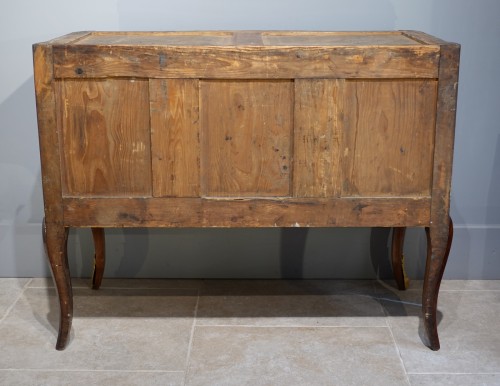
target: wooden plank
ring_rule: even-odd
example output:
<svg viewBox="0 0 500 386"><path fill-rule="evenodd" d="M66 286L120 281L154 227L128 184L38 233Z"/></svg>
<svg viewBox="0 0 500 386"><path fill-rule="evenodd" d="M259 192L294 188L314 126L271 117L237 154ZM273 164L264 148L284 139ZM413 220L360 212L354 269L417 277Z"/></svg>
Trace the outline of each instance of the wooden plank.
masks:
<svg viewBox="0 0 500 386"><path fill-rule="evenodd" d="M54 39L48 41L44 44L52 45L57 44L73 44L77 43L81 40L94 34L90 31L76 31L78 32L73 32Z"/></svg>
<svg viewBox="0 0 500 386"><path fill-rule="evenodd" d="M151 196L151 169L148 82L144 80L124 79L113 80L70 80L58 83L58 110L61 115L63 138L63 178L65 195L96 196L100 195L113 196Z"/></svg>
<svg viewBox="0 0 500 386"><path fill-rule="evenodd" d="M420 43L398 31L379 31L365 32L347 31L343 32L323 31L273 31L240 30L236 31L158 31L154 32L136 31L95 31L76 44L95 45L160 45L165 46L169 45L188 46L238 46L242 45L295 46L344 46L351 45L366 46L385 46L415 45Z"/></svg>
<svg viewBox="0 0 500 386"><path fill-rule="evenodd" d="M448 222L450 202L451 177L452 171L455 125L458 81L458 73L460 53L460 46L457 44L446 44L441 47L440 71L439 75L436 120L432 193L431 221L439 231L439 237L445 241L448 237ZM442 243L446 246L446 241Z"/></svg>
<svg viewBox="0 0 500 386"><path fill-rule="evenodd" d="M76 43L80 45L101 45L114 46L118 45L137 46L156 45L167 46L222 46L233 45L234 36L234 32L230 31L158 31L154 32L138 31L96 31Z"/></svg>
<svg viewBox="0 0 500 386"><path fill-rule="evenodd" d="M263 44L261 31L235 31L234 34L234 44L237 46L245 45L249 45L262 46Z"/></svg>
<svg viewBox="0 0 500 386"><path fill-rule="evenodd" d="M413 39L413 40L422 44L435 45L439 45L447 43L443 40L433 36L420 31L408 30L403 30L405 31L400 31L403 35L408 37L409 38Z"/></svg>
<svg viewBox="0 0 500 386"><path fill-rule="evenodd" d="M46 224L62 224L63 222L61 175L60 162L60 128L57 122L54 83L53 79L52 46L45 44L33 44L34 78L36 96L37 114L42 176L42 183L44 200L45 220Z"/></svg>
<svg viewBox="0 0 500 386"><path fill-rule="evenodd" d="M323 80L299 79L295 82L295 98L293 174L293 197L334 197L340 195L340 146L342 136L343 90L344 80Z"/></svg>
<svg viewBox="0 0 500 386"><path fill-rule="evenodd" d="M439 72L434 155L434 163L430 220L430 225L427 229L428 250L422 296L422 311L425 329L428 337L429 345L432 350L439 350L440 346L437 329L438 321L438 315L437 306L439 289L449 254L453 235L453 224L449 216L450 210L450 195L456 111L460 48L459 44L447 43L441 46L441 51Z"/></svg>
<svg viewBox="0 0 500 386"><path fill-rule="evenodd" d="M256 198L242 199L171 198L96 198L90 199L64 198L65 224L69 226L98 227L273 227L311 227L344 226L358 227L375 226L387 227L394 226L427 226L429 221L430 198L385 198L291 199L260 199Z"/></svg>
<svg viewBox="0 0 500 386"><path fill-rule="evenodd" d="M334 46L338 47L345 46L393 46L416 45L420 43L400 32L396 31L357 32L351 31L339 32L321 31L262 31L262 39L265 45L272 46Z"/></svg>
<svg viewBox="0 0 500 386"><path fill-rule="evenodd" d="M290 156L291 151L293 81L202 81L200 86L201 100L201 160L202 194L207 196L290 196Z"/></svg>
<svg viewBox="0 0 500 386"><path fill-rule="evenodd" d="M345 127L343 149L344 157L342 169L343 177L342 196L429 196L432 178L432 169L437 81L431 80L395 80L393 81L351 81L345 83L344 121Z"/></svg>
<svg viewBox="0 0 500 386"><path fill-rule="evenodd" d="M199 166L200 162L199 125L199 85L197 80L169 79L153 79L149 81L151 125L153 196L195 197L200 195L200 173Z"/></svg>
<svg viewBox="0 0 500 386"><path fill-rule="evenodd" d="M313 47L261 47L257 46L227 47L193 47L120 45L116 46L98 45L63 45L54 45L54 73L57 78L139 77L154 78L247 79L342 78L436 78L439 58L439 47L427 45L378 47L371 46Z"/></svg>

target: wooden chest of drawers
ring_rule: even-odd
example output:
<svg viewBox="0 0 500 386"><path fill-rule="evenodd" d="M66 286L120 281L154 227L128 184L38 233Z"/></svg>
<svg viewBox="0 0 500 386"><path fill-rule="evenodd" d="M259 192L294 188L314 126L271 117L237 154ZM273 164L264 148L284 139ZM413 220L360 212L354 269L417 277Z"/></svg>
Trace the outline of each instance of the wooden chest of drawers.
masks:
<svg viewBox="0 0 500 386"><path fill-rule="evenodd" d="M405 288L401 258L405 227L426 227L429 245L423 297L423 315L431 349L439 349L436 321L437 295L451 240L449 201L459 55L459 46L419 32L347 32L209 31L197 32L82 32L34 45L35 80L45 208L44 233L48 255L59 295L61 314L57 349L65 348L72 318L72 296L66 249L67 234L69 227L92 227L96 251L93 288L100 286L104 265L104 227L393 227L393 263L398 286Z"/></svg>

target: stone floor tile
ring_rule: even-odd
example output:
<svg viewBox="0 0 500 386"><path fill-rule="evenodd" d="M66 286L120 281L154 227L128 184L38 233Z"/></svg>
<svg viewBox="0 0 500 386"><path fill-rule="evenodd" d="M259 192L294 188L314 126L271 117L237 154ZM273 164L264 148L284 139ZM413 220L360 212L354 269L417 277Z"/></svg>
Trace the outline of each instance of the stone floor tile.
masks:
<svg viewBox="0 0 500 386"><path fill-rule="evenodd" d="M202 280L179 279L131 279L109 278L104 278L102 283L101 288L134 288L138 289L142 288L146 289L165 288L179 288L196 289L200 287L202 283ZM28 287L33 288L53 288L54 284L52 278L34 278ZM72 286L75 288L91 288L91 282L90 278L72 278Z"/></svg>
<svg viewBox="0 0 500 386"><path fill-rule="evenodd" d="M444 386L496 386L500 385L500 374L411 374L409 377L411 386L437 386L435 385Z"/></svg>
<svg viewBox="0 0 500 386"><path fill-rule="evenodd" d="M388 320L408 373L500 373L500 324L497 319L500 312L500 291L444 291L440 293L438 303L438 330L441 346L441 350L434 352L424 346L425 339L421 313L421 294L417 291L412 291L397 295L402 301L387 298L380 300L388 315Z"/></svg>
<svg viewBox="0 0 500 386"><path fill-rule="evenodd" d="M184 372L150 372L146 371L136 372L112 371L65 371L43 370L0 370L0 384L5 385L28 386L36 385L59 386L68 386L109 385L132 386L179 386L183 385Z"/></svg>
<svg viewBox="0 0 500 386"><path fill-rule="evenodd" d="M476 290L480 291L485 290L493 290L500 291L500 280L443 280L441 286L441 290L445 291L462 290L468 290L472 291Z"/></svg>
<svg viewBox="0 0 500 386"><path fill-rule="evenodd" d="M5 317L8 310L16 301L22 292L26 284L32 279L24 278L0 278L0 321Z"/></svg>
<svg viewBox="0 0 500 386"><path fill-rule="evenodd" d="M388 328L384 327L352 328L348 327L302 328L212 327L196 327L187 376L186 385L310 385L403 385L408 384L406 376Z"/></svg>
<svg viewBox="0 0 500 386"><path fill-rule="evenodd" d="M258 326L387 326L383 310L378 301L368 294L373 287L373 282L359 281L281 280L229 280L227 281L213 281L205 282L201 290L197 317L196 321L197 325L235 325Z"/></svg>
<svg viewBox="0 0 500 386"><path fill-rule="evenodd" d="M197 290L170 290L106 289L98 291L75 288L74 293L74 317L71 339L66 350L59 352L54 349L58 322L58 306L54 289L28 288L12 310L0 325L0 339L2 346L0 357L0 369L11 369L110 370L157 370L184 371L192 328L197 298Z"/></svg>
<svg viewBox="0 0 500 386"><path fill-rule="evenodd" d="M477 290L479 291L484 290L493 290L500 291L500 280L443 280L440 287L440 291L444 291ZM421 291L423 286L423 280L414 280L410 279L410 286L407 290L416 290ZM395 282L392 280L387 280L385 281L380 281L376 282L376 286L383 286L394 289L396 288Z"/></svg>

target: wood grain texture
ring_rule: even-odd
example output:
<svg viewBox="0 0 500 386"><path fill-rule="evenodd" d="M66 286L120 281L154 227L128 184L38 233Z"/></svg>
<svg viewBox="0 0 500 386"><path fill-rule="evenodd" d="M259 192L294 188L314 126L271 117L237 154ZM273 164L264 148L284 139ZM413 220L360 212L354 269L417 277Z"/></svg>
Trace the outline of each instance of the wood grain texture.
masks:
<svg viewBox="0 0 500 386"><path fill-rule="evenodd" d="M181 79L161 80L152 79L149 83L151 126L153 196L195 197L200 195L200 164L199 121L199 86L197 80L185 80Z"/></svg>
<svg viewBox="0 0 500 386"><path fill-rule="evenodd" d="M439 58L439 47L428 45L387 46L382 49L372 46L310 47L262 47L258 46L224 47L193 47L121 45L115 46L101 45L78 45L65 44L54 46L54 70L56 78L98 78L121 77L222 79L285 79L308 78L436 78Z"/></svg>
<svg viewBox="0 0 500 386"><path fill-rule="evenodd" d="M95 33L91 31L76 31L78 32L73 32L45 42L44 44L50 45L59 44L76 44L83 39L84 39L91 36Z"/></svg>
<svg viewBox="0 0 500 386"><path fill-rule="evenodd" d="M420 44L404 32L416 32L414 31L377 31L367 32L347 31L343 32L333 31L270 31L248 30L238 30L236 31L129 31L95 31L87 34L84 38L72 43L80 45L135 45L142 46L146 45L195 47L208 46L241 46L248 45L271 46L366 46L394 46L415 45ZM71 40L65 36L52 42L58 44L63 44Z"/></svg>
<svg viewBox="0 0 500 386"><path fill-rule="evenodd" d="M207 196L290 196L290 165L293 106L293 81L201 81L201 159L202 195Z"/></svg>
<svg viewBox="0 0 500 386"><path fill-rule="evenodd" d="M453 225L449 216L451 180L456 112L460 46L456 44L442 44L441 49L441 56L439 68L438 91L435 138L433 175L430 225L427 231L428 241L428 252L422 298L422 308L425 329L429 338L429 346L434 350L438 350L440 346L437 330L437 302L440 285L450 249L453 232Z"/></svg>
<svg viewBox="0 0 500 386"><path fill-rule="evenodd" d="M78 80L58 82L58 110L61 115L63 138L63 167L64 195L95 196L99 195L116 196L151 196L151 169L148 82L143 80L115 79L111 80Z"/></svg>
<svg viewBox="0 0 500 386"><path fill-rule="evenodd" d="M61 171L60 160L60 127L57 123L56 104L56 100L52 68L52 49L51 45L39 44L33 46L34 74L34 79L36 96L37 116L40 151L41 162L42 182L44 202L45 221L50 224L62 224L63 220L62 201Z"/></svg>
<svg viewBox="0 0 500 386"><path fill-rule="evenodd" d="M305 198L269 199L250 198L246 199L173 198L98 198L92 199L64 198L65 222L66 226L119 227L250 227L313 227L346 226L358 227L375 226L428 226L430 198L321 198L309 199Z"/></svg>
<svg viewBox="0 0 500 386"><path fill-rule="evenodd" d="M416 45L420 43L397 31L379 31L365 32L347 31L343 32L329 31L264 31L262 34L263 43L268 46L290 46L294 47L321 46L332 46L336 47L349 46L397 46Z"/></svg>
<svg viewBox="0 0 500 386"><path fill-rule="evenodd" d="M406 80L404 81L350 81L345 84L344 120L343 165L343 179L342 196L429 196L432 180L432 170L436 100L436 80Z"/></svg>
<svg viewBox="0 0 500 386"><path fill-rule="evenodd" d="M343 90L344 80L322 80L300 79L295 81L294 136L293 171L293 197L339 197L341 185L340 176L340 166L341 154L340 145L342 141Z"/></svg>
<svg viewBox="0 0 500 386"><path fill-rule="evenodd" d="M460 46L456 44L449 44L441 46L441 55L438 86L435 137L432 188L432 200L431 221L439 230L441 239L447 238L450 201L451 177L452 172L455 126L457 98L458 84L458 72L460 52Z"/></svg>
<svg viewBox="0 0 500 386"><path fill-rule="evenodd" d="M415 41L423 44L434 45L439 45L439 46L446 43L444 40L420 31L408 30L402 30L404 31L400 31L403 35L414 40Z"/></svg>
<svg viewBox="0 0 500 386"><path fill-rule="evenodd" d="M226 46L234 44L234 37L235 33L231 31L136 31L94 31L83 39L78 41L76 44L81 45L136 46Z"/></svg>

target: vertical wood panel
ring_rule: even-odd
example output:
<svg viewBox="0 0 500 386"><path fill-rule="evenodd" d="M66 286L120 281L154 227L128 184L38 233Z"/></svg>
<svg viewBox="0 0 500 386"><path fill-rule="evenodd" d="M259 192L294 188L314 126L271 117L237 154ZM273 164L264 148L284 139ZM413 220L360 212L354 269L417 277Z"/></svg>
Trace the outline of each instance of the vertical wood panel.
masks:
<svg viewBox="0 0 500 386"><path fill-rule="evenodd" d="M290 162L293 104L293 81L202 81L201 86L201 108L202 162L203 194L207 196L290 196Z"/></svg>
<svg viewBox="0 0 500 386"><path fill-rule="evenodd" d="M199 159L200 155L199 134L199 99L198 80L166 79L150 79L150 93L152 152L153 186L153 196L195 197L200 195L200 180Z"/></svg>
<svg viewBox="0 0 500 386"><path fill-rule="evenodd" d="M434 227L435 232L431 232L431 238L434 234L442 240L447 240L450 200L450 196L455 130L456 112L460 54L460 46L456 44L445 44L441 46L441 55L439 73L439 79L436 121L436 128L434 156L434 166L431 209L431 221Z"/></svg>
<svg viewBox="0 0 500 386"><path fill-rule="evenodd" d="M432 176L435 112L436 106L436 80L395 80L393 81L350 81L345 83L345 128L343 150L343 179L342 196L429 196Z"/></svg>
<svg viewBox="0 0 500 386"><path fill-rule="evenodd" d="M59 82L59 108L63 130L63 161L64 167L63 178L66 195L111 196L151 196L151 172L148 81L142 80L113 79L111 80L70 80Z"/></svg>
<svg viewBox="0 0 500 386"><path fill-rule="evenodd" d="M327 197L340 196L340 146L342 135L342 124L343 80L321 80L297 79L295 83L295 119L294 140L293 195L297 197Z"/></svg>
<svg viewBox="0 0 500 386"><path fill-rule="evenodd" d="M34 78L36 94L37 116L40 149L42 178L44 204L45 220L47 224L63 224L62 196L60 154L60 134L56 111L56 96L53 75L52 46L42 44L38 44L33 47L34 73Z"/></svg>

